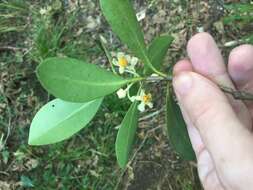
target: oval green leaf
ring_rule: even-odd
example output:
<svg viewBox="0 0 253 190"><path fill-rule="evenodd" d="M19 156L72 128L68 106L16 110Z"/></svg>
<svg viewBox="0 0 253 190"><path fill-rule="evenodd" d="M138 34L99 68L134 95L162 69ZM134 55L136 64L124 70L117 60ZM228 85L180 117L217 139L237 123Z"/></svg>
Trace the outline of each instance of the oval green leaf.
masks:
<svg viewBox="0 0 253 190"><path fill-rule="evenodd" d="M167 118L166 116L167 122L167 129L169 138L171 143L175 150L183 159L188 160L194 160L196 159L195 154L192 147L187 130L186 125L182 116L182 114L179 107L173 98L172 89L169 85L167 89L166 106L166 110Z"/></svg>
<svg viewBox="0 0 253 190"><path fill-rule="evenodd" d="M29 139L28 143L31 145L44 145L59 142L66 139L70 137L86 126L91 120L95 115L99 108L102 102L102 99L93 100L93 101L85 103L78 103L66 102L59 99L55 99L43 106L38 112L35 116L31 124L29 135Z"/></svg>
<svg viewBox="0 0 253 190"><path fill-rule="evenodd" d="M146 56L147 52L146 47L144 40L144 37L139 24L136 17L136 14L130 1L128 0L100 0L100 3L102 11L105 17L110 25L112 29L118 36L121 40L124 43L128 46L135 55L141 59Z"/></svg>
<svg viewBox="0 0 253 190"><path fill-rule="evenodd" d="M104 15L111 27L114 33L115 32L116 33L123 43L127 45L132 52L136 56L140 59L149 67L154 70L156 70L155 69L151 63L149 57L148 58L148 53L144 39L144 36L136 17L136 14L130 1L131 0L100 0L100 3L102 11Z"/></svg>
<svg viewBox="0 0 253 190"><path fill-rule="evenodd" d="M130 82L134 82L140 80L139 78L125 79L112 73L105 70L93 64L89 64L75 59L67 58L49 58L44 61L38 66L37 71L37 76L43 87L50 93L56 97L66 101L73 102L86 102L102 97L111 93Z"/></svg>
<svg viewBox="0 0 253 190"><path fill-rule="evenodd" d="M167 53L169 47L174 39L172 36L167 35L163 35L156 38L152 41L148 49L148 53L150 60L152 64L157 70L161 70L162 65L165 57ZM149 67L145 66L144 74L147 75L148 75L152 74L152 70Z"/></svg>
<svg viewBox="0 0 253 190"><path fill-rule="evenodd" d="M136 131L138 124L138 119L139 113L137 109L137 102L134 102L130 107L121 124L117 135L115 147L116 149L116 154L118 163L121 168L124 169L128 163L129 157L134 140Z"/></svg>

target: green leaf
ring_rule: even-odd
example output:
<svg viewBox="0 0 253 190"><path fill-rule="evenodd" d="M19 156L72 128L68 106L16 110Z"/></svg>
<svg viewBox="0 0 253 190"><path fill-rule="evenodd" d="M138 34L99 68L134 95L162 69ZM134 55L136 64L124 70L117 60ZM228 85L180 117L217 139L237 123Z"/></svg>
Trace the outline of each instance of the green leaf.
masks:
<svg viewBox="0 0 253 190"><path fill-rule="evenodd" d="M66 139L70 137L86 126L91 120L95 115L99 108L102 102L102 99L97 99L90 102L84 103L78 103L66 102L60 99L56 99L46 104L46 105L41 108L35 116L30 127L29 140L28 144L33 145L44 145L59 142Z"/></svg>
<svg viewBox="0 0 253 190"><path fill-rule="evenodd" d="M115 147L116 149L116 154L118 163L121 168L125 168L128 162L131 150L134 140L136 131L138 124L138 119L139 113L137 109L137 102L134 102L130 107L121 124L117 135Z"/></svg>
<svg viewBox="0 0 253 190"><path fill-rule="evenodd" d="M122 41L124 43L128 45L128 46L137 57L142 58L144 57L147 52L144 40L144 37L139 24L136 17L136 14L130 1L128 0L100 0L101 9L102 9L104 15L111 26L112 30L117 34Z"/></svg>
<svg viewBox="0 0 253 190"><path fill-rule="evenodd" d="M180 154L183 159L188 160L195 160L195 154L192 147L187 130L186 125L183 118L179 107L173 98L172 91L171 87L168 86L167 92L166 103L167 125L168 135L171 143L175 150Z"/></svg>
<svg viewBox="0 0 253 190"><path fill-rule="evenodd" d="M165 57L167 53L169 47L174 39L172 36L165 35L156 38L152 41L148 49L148 53L150 60L152 64L157 70L161 70L161 67L163 63ZM149 67L145 66L144 74L147 75L148 75L152 74L152 70Z"/></svg>
<svg viewBox="0 0 253 190"><path fill-rule="evenodd" d="M75 59L67 58L49 58L44 61L38 66L37 71L37 76L40 81L42 85L48 92L52 94L56 97L66 101L73 102L86 102L102 97L111 93L130 82L134 82L142 79L139 78L127 79L123 78L105 70L93 64L89 64Z"/></svg>
<svg viewBox="0 0 253 190"><path fill-rule="evenodd" d="M100 0L100 2L101 8L105 17L110 25L112 29L118 36L121 40L124 43L129 47L131 51L149 67L155 69L152 65L148 57L148 52L145 44L143 32L142 32L139 24L136 17L136 14L130 1L128 0Z"/></svg>

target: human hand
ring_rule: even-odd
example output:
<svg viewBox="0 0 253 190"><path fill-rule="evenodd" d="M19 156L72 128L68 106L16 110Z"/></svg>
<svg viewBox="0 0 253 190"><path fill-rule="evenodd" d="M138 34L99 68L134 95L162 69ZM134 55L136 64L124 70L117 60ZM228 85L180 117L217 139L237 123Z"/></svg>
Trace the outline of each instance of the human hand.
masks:
<svg viewBox="0 0 253 190"><path fill-rule="evenodd" d="M239 90L244 90L253 93L253 46L249 45L243 45L234 49L230 54L227 67L227 69L220 52L212 37L206 33L200 33L191 38L188 44L187 50L190 60L183 60L178 62L174 68L174 76L173 84L187 127L192 144L197 157L199 176L205 190L246 190L253 189L253 137L252 130L253 108L253 102L244 102L240 100L236 100L227 94L225 94L216 86L219 84Z"/></svg>

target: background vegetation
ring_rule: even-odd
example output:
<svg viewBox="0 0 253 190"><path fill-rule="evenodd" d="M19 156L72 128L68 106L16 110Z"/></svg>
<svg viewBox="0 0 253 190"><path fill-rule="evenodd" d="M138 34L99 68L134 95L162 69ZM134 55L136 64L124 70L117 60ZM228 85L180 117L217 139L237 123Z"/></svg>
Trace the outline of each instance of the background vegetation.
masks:
<svg viewBox="0 0 253 190"><path fill-rule="evenodd" d="M88 127L67 141L53 145L41 147L32 147L27 145L29 126L32 118L41 106L53 98L42 89L36 78L34 71L39 62L47 57L56 56L67 56L87 60L98 65L109 66L97 38L101 33L110 43L110 50L115 51L124 48L113 34L102 16L97 0L0 0L0 189L31 189L42 190L65 189L110 190L114 189L143 190L149 189L192 190L197 190L201 188L196 175L195 163L184 163L172 149L166 136L163 111L164 84L153 87L152 91L157 103L147 116L140 118L141 123L138 130L138 137L131 163L126 171L121 171L116 163L114 147L117 128L130 103L126 101L115 105L116 95L107 97L95 120L90 123ZM225 56L234 46L244 43L253 43L253 5L250 1L222 0L199 1L189 0L170 1L166 0L135 0L133 2L138 13L143 16L141 23L144 29L146 41L150 41L159 34L166 33L173 35L175 39L168 54L165 68L169 68L179 59L185 56L185 48L187 40L197 31L208 31L215 37Z"/></svg>

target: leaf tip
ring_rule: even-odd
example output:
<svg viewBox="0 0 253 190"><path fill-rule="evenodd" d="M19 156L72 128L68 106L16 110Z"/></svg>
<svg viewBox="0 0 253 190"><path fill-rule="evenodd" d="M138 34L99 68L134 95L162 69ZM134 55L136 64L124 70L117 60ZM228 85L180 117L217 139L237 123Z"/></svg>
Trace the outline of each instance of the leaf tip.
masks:
<svg viewBox="0 0 253 190"><path fill-rule="evenodd" d="M121 169L125 169L127 165L127 162L120 160L118 156L117 155L117 160L118 164Z"/></svg>
<svg viewBox="0 0 253 190"><path fill-rule="evenodd" d="M28 141L28 145L32 146L35 145L34 139L30 137L32 136L29 135Z"/></svg>

